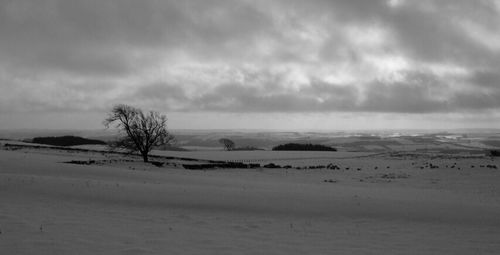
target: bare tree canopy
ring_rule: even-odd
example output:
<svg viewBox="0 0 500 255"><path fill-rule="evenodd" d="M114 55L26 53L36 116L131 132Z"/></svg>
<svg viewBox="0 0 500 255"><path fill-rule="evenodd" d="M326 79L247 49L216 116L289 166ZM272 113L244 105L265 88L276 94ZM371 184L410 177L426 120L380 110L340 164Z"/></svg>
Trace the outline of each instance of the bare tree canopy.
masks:
<svg viewBox="0 0 500 255"><path fill-rule="evenodd" d="M235 144L232 140L225 138L221 138L220 140L219 138L219 143L223 144L224 148L228 151L233 150L235 148Z"/></svg>
<svg viewBox="0 0 500 255"><path fill-rule="evenodd" d="M125 148L133 152L138 152L142 155L144 162L148 162L148 154L154 147L167 144L173 141L173 137L167 130L166 124L167 120L166 116L153 111L145 114L141 109L122 104L113 107L107 119L105 119L104 124L107 128L114 123L116 127L124 133L124 136L118 139L113 145L113 147Z"/></svg>

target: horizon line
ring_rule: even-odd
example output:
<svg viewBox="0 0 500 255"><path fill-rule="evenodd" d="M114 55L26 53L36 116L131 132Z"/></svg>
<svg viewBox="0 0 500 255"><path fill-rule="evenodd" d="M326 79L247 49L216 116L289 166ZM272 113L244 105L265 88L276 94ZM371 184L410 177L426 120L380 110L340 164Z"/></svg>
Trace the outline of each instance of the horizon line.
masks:
<svg viewBox="0 0 500 255"><path fill-rule="evenodd" d="M383 131L438 131L440 132L445 131L496 131L500 132L500 128L381 128L363 129L359 128L347 129L300 129L268 128L198 128L171 128L170 131L211 131L218 132L237 131L260 132L358 132L367 131L365 132L374 131L380 132ZM29 128L0 128L0 132L11 131L9 132L16 131L20 132L25 131L97 131L113 131L119 129L103 128L86 128L82 129L76 128Z"/></svg>

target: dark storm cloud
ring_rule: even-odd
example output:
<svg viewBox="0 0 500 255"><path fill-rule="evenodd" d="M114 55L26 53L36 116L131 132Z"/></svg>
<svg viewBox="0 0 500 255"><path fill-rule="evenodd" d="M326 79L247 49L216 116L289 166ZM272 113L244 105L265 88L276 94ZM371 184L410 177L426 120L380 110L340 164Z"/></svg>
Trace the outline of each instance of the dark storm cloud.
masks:
<svg viewBox="0 0 500 255"><path fill-rule="evenodd" d="M359 110L371 112L388 112L411 113L422 113L441 112L447 108L447 102L442 100L432 98L431 88L429 85L413 84L405 84L399 83L389 84L375 83L368 86L365 96L366 100L360 105Z"/></svg>
<svg viewBox="0 0 500 255"><path fill-rule="evenodd" d="M470 23L482 26L486 24L495 24L498 20L498 13L492 13L491 2L485 1L420 1L415 5L410 5L406 8L402 8L396 11L384 22L394 30L395 36L403 50L405 51L413 58L436 62L452 62L457 64L470 65L476 65L482 63L486 60L498 63L498 52L494 52L480 44L474 39L469 37L464 29L465 23ZM492 29L498 30L498 27Z"/></svg>
<svg viewBox="0 0 500 255"><path fill-rule="evenodd" d="M364 87L364 91L352 86L342 86L321 82L317 82L296 91L288 91L284 90L280 93L265 94L257 88L234 84L221 85L212 91L193 101L192 108L200 107L196 110L220 111L225 112L337 112L345 111L354 112L386 112L409 113L420 113L443 112L449 108L449 102L435 96L436 86L443 88L447 87L433 77L420 74L412 74L413 78L408 82L383 83L375 81ZM453 99L457 105L462 102L462 96L456 95Z"/></svg>
<svg viewBox="0 0 500 255"><path fill-rule="evenodd" d="M194 101L193 107L199 107L199 110L230 112L297 112L336 111L352 109L356 99L356 92L353 88L336 86L332 84L320 84L313 84L309 87L295 91L285 91L273 94L263 93L257 88L240 85L231 84L221 85L209 93L202 96Z"/></svg>
<svg viewBox="0 0 500 255"><path fill-rule="evenodd" d="M141 68L141 57L151 57L142 51L152 52L151 55L175 49L191 51L195 51L200 54L212 54L219 52L220 46L234 39L251 41L253 35L267 19L245 3L220 1L156 1L152 0L138 1L95 0L83 1L43 0L25 1L1 1L0 6L0 31L2 38L0 42L0 61L15 68L31 68L32 70L69 71L84 75L94 75L107 74L116 75L128 73Z"/></svg>
<svg viewBox="0 0 500 255"><path fill-rule="evenodd" d="M331 20L346 25L363 27L372 26L381 26L390 33L393 47L386 47L381 50L404 55L417 60L436 62L450 62L469 66L491 62L498 64L499 52L492 50L478 42L483 39L473 35L471 39L464 30L467 23L485 29L490 33L496 33L500 30L498 9L492 1L393 1L402 3L394 7L390 7L387 3L391 1L359 1L324 1L321 9L312 9L320 13L330 9ZM326 57L329 51L343 50L347 47L355 55L359 50L337 42L342 39L333 34L325 49ZM303 4L317 5L309 1Z"/></svg>
<svg viewBox="0 0 500 255"><path fill-rule="evenodd" d="M500 73L493 71L478 71L473 74L469 81L472 85L473 86L480 86L488 88L500 90Z"/></svg>
<svg viewBox="0 0 500 255"><path fill-rule="evenodd" d="M140 99L151 100L162 100L170 98L180 100L186 100L188 99L184 90L178 85L173 85L162 83L152 83L138 89L133 95L139 97Z"/></svg>
<svg viewBox="0 0 500 255"><path fill-rule="evenodd" d="M154 82L154 83L143 85L145 86L140 86L136 89L122 96L115 99L118 102L129 102L130 104L146 106L149 109L162 109L166 111L179 111L186 107L190 100L187 96L186 92L179 84L171 84L160 82Z"/></svg>
<svg viewBox="0 0 500 255"><path fill-rule="evenodd" d="M486 92L479 92L477 91L465 93L460 92L455 94L451 99L452 102L455 109L468 110L492 110L500 108L500 90L496 89L498 90Z"/></svg>
<svg viewBox="0 0 500 255"><path fill-rule="evenodd" d="M169 110L182 111L247 112L369 112L424 113L498 109L500 61L500 3L493 1L456 0L452 1L320 0L232 1L216 0L166 1L104 0L70 1L61 0L0 0L0 82L2 111L72 109L105 108L112 103L124 101L145 105L153 104Z"/></svg>

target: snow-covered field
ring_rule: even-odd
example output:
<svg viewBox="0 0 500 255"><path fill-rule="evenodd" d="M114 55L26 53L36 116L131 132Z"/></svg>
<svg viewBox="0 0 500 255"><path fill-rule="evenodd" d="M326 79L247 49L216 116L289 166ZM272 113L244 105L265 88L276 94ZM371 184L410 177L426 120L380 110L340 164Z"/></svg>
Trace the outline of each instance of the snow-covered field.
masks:
<svg viewBox="0 0 500 255"><path fill-rule="evenodd" d="M232 151L210 150L208 151L153 151L154 155L181 157L186 157L207 160L217 160L232 161L252 163L266 163L270 162L286 164L293 164L300 161L307 161L312 163L311 166L316 160L329 161L334 161L340 158L344 158L361 157L376 154L372 152L340 152L318 151L265 151L261 150L253 151Z"/></svg>
<svg viewBox="0 0 500 255"><path fill-rule="evenodd" d="M0 254L498 254L500 249L500 170L490 166L500 167L500 160L486 157L436 157L416 156L392 157L388 154L350 153L297 153L260 151L238 152L173 152L176 156L212 159L262 161L276 160L293 164L299 157L304 163L329 162L340 166L341 170L315 169L225 169L201 171L184 170L180 166L169 165L158 167L140 162L138 158L103 153L34 149L2 150L0 156ZM62 163L73 160L96 160L103 164L81 165Z"/></svg>

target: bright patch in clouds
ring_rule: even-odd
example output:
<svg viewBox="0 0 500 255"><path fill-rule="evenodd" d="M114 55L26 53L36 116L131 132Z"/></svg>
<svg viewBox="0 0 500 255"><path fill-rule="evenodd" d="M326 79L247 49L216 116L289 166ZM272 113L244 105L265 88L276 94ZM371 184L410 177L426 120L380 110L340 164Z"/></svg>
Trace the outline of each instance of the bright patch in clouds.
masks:
<svg viewBox="0 0 500 255"><path fill-rule="evenodd" d="M174 128L266 128L299 129L390 128L500 127L498 112L500 105L500 5L498 1L445 0L441 1L368 0L352 1L347 0L327 1L321 0L225 1L89 0L85 1L41 0L11 1L0 1L0 124L0 128L17 128L46 127L98 128L112 104L123 103L167 113Z"/></svg>

